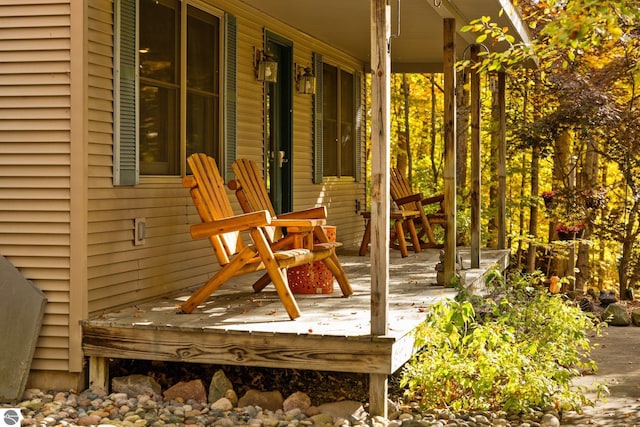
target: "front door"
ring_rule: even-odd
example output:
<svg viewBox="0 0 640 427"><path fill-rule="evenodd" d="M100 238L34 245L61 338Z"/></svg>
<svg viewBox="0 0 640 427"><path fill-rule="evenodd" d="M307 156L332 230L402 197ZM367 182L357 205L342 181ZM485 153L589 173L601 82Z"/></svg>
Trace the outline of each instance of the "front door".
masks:
<svg viewBox="0 0 640 427"><path fill-rule="evenodd" d="M266 83L266 144L265 154L266 176L270 197L276 213L288 212L292 210L292 97L293 78L292 43L268 32L266 47L278 63L276 83Z"/></svg>

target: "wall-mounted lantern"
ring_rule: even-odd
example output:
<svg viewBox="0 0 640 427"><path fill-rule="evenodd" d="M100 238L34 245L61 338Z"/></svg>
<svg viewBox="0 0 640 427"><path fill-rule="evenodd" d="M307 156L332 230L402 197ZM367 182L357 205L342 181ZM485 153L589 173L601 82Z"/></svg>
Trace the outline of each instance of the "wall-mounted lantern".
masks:
<svg viewBox="0 0 640 427"><path fill-rule="evenodd" d="M305 67L296 64L296 86L298 94L308 94L312 95L315 94L316 86L316 77L313 75L312 70L309 66Z"/></svg>
<svg viewBox="0 0 640 427"><path fill-rule="evenodd" d="M274 59L272 54L258 49L254 47L253 55L254 67L257 81L261 81L275 83L277 82L277 69L278 63Z"/></svg>

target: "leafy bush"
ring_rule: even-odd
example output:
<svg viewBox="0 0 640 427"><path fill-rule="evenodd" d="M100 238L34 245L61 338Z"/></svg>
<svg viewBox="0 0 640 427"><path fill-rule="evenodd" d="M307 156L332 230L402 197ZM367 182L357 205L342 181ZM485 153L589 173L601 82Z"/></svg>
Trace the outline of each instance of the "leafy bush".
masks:
<svg viewBox="0 0 640 427"><path fill-rule="evenodd" d="M522 412L535 407L541 408L553 405L558 409L576 409L592 403L585 396L581 388L571 387L571 378L580 374L581 370L598 368L589 357L591 346L587 335L598 328L589 316L560 297L530 286L536 277L515 275L507 283L500 279L492 298L473 299L469 296L436 304L419 330L416 342L422 349L411 362L406 364L401 376L401 383L410 399L420 402L423 407L446 407L456 410L484 409Z"/></svg>

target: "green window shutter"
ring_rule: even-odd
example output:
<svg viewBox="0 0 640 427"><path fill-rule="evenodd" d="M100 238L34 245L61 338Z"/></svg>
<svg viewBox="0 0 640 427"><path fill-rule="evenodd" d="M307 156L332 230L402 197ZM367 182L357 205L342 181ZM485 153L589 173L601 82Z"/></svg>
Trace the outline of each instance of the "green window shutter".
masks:
<svg viewBox="0 0 640 427"><path fill-rule="evenodd" d="M361 169L362 165L362 130L364 125L363 120L364 116L363 109L364 108L362 100L362 73L357 71L354 75L354 100L356 105L354 109L355 113L354 121L356 130L355 135L356 139L355 148L355 181L359 183L362 179L362 173Z"/></svg>
<svg viewBox="0 0 640 427"><path fill-rule="evenodd" d="M224 60L225 64L224 73L224 138L224 172L225 180L228 181L235 178L232 171L231 164L236 160L237 152L237 20L235 16L226 13L225 18L225 44Z"/></svg>
<svg viewBox="0 0 640 427"><path fill-rule="evenodd" d="M313 141L314 145L313 160L313 182L318 184L323 182L323 68L322 55L314 52L313 57L313 66L316 79L316 90L313 103Z"/></svg>
<svg viewBox="0 0 640 427"><path fill-rule="evenodd" d="M114 186L133 185L138 183L138 138L137 91L138 87L137 74L137 0L117 0L115 4L115 32L114 43L115 47L114 70L115 79L114 84L114 135L113 182Z"/></svg>

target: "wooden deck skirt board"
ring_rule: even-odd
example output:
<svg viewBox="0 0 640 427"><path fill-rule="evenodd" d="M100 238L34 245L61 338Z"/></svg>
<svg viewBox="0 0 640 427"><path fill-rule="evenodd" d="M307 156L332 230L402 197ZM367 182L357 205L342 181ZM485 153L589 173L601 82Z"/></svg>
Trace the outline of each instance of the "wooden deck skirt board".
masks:
<svg viewBox="0 0 640 427"><path fill-rule="evenodd" d="M429 306L438 301L455 296L456 290L436 285L435 266L439 259L439 250L427 250L402 258L397 250L391 252L389 289L388 332L386 336L371 336L370 331L370 257L343 255L340 259L354 289L354 295L343 299L337 286L333 294L315 295L296 294L302 317L290 321L272 286L257 294L253 293L248 278L226 284L191 314L178 314L177 307L191 292L108 313L83 321L83 351L90 359L90 380L93 385L108 386L108 358L117 358L281 368L289 368L391 375L415 353L413 332L424 319ZM467 287L477 290L482 288L483 274L494 265L503 270L508 260L508 251L485 251L480 270L464 270ZM469 267L468 250L461 250L465 266Z"/></svg>

